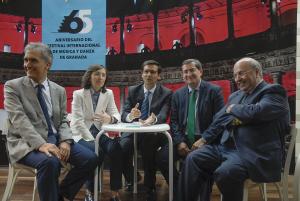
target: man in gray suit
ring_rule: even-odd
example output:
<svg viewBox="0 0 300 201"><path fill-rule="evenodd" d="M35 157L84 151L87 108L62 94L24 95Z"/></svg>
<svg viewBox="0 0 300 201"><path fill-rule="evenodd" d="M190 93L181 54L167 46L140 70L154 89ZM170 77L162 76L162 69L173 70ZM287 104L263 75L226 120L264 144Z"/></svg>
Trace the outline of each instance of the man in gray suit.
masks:
<svg viewBox="0 0 300 201"><path fill-rule="evenodd" d="M8 112L9 124L7 139L8 151L12 163L19 163L37 169L38 188L40 200L45 201L60 201L65 199L73 200L83 183L89 178L97 164L97 158L94 153L78 144L73 142L72 138L72 134L68 126L66 108L66 94L64 88L50 81L47 77L47 73L51 66L53 57L51 51L47 45L40 43L30 43L25 47L24 66L26 76L11 80L6 82L4 89L4 93L5 99L4 103L6 111ZM61 162L69 162L73 167L64 179L59 186L58 181L61 168Z"/></svg>

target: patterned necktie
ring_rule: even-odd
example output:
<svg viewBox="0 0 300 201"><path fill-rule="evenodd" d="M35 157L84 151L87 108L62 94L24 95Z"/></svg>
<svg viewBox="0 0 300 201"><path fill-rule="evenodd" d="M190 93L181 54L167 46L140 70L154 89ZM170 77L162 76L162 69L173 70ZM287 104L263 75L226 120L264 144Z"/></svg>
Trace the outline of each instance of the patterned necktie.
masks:
<svg viewBox="0 0 300 201"><path fill-rule="evenodd" d="M149 110L149 95L152 93L149 91L148 90L145 94L143 102L141 108L141 115L140 119L144 120L148 118Z"/></svg>
<svg viewBox="0 0 300 201"><path fill-rule="evenodd" d="M192 91L189 98L188 116L187 123L187 136L190 143L193 144L195 140L195 114L196 96L196 92L197 91L193 90Z"/></svg>
<svg viewBox="0 0 300 201"><path fill-rule="evenodd" d="M54 134L53 129L52 131L51 120L48 111L47 105L43 95L43 91L44 85L40 84L38 84L37 87L37 97L39 101L41 108L45 117L48 128L48 142L55 144L56 142L57 141L53 138Z"/></svg>

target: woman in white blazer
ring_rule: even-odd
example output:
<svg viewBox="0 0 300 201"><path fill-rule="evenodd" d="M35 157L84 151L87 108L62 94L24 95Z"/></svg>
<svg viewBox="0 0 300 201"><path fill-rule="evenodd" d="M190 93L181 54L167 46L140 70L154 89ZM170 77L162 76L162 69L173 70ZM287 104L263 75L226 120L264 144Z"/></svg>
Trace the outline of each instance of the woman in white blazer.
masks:
<svg viewBox="0 0 300 201"><path fill-rule="evenodd" d="M71 122L70 124L74 140L84 146L94 151L95 149L95 138L101 129L102 124L117 123L120 119L120 115L116 106L112 90L106 88L107 74L106 67L99 65L91 65L82 77L82 89L74 91L73 95L72 108ZM112 139L105 135L102 135L99 141L99 166L101 165L106 155L110 158L110 185L112 194L111 201L120 201L118 191L122 186L122 168L121 149L118 138ZM93 201L93 178L91 178L86 183L86 190L85 201Z"/></svg>

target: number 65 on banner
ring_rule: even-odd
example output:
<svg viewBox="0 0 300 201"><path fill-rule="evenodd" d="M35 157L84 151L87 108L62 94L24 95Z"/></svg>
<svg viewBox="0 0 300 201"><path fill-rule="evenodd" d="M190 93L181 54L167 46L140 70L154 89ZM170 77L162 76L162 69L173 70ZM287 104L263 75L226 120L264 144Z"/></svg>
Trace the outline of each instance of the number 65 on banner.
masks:
<svg viewBox="0 0 300 201"><path fill-rule="evenodd" d="M73 34L77 34L77 33L81 34L85 34L90 32L91 31L93 27L93 23L91 19L87 16L90 16L91 15L91 11L90 9L87 9L83 10L73 10L70 14L69 16L64 16L64 18L58 30L58 32L65 32ZM75 15L79 14L78 15L78 16Z"/></svg>

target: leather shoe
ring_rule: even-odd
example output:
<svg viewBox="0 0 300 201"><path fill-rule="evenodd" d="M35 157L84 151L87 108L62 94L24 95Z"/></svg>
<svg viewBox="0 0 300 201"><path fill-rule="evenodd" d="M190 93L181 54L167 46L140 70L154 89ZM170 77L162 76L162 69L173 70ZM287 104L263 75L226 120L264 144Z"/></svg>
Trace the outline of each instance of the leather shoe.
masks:
<svg viewBox="0 0 300 201"><path fill-rule="evenodd" d="M125 187L125 191L130 192L134 191L133 190L133 182L126 182ZM142 174L141 176L140 172L137 172L137 183L140 183L142 179Z"/></svg>
<svg viewBox="0 0 300 201"><path fill-rule="evenodd" d="M146 197L146 201L156 201L157 200L156 195L156 191L154 190L149 190L148 192L147 190Z"/></svg>
<svg viewBox="0 0 300 201"><path fill-rule="evenodd" d="M85 193L85 196L84 201L94 201L94 197L92 193L88 191Z"/></svg>
<svg viewBox="0 0 300 201"><path fill-rule="evenodd" d="M117 197L112 197L111 196L110 201L122 201Z"/></svg>

